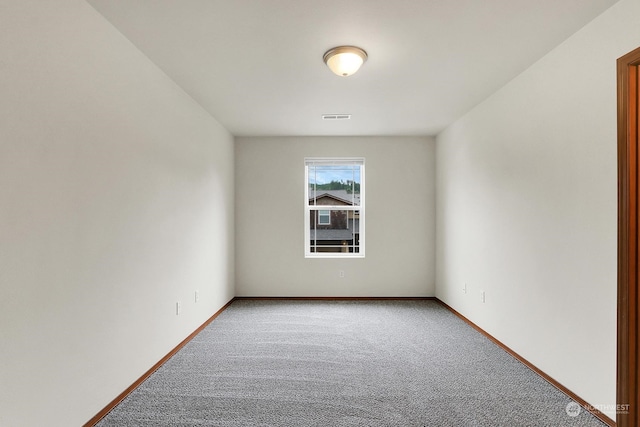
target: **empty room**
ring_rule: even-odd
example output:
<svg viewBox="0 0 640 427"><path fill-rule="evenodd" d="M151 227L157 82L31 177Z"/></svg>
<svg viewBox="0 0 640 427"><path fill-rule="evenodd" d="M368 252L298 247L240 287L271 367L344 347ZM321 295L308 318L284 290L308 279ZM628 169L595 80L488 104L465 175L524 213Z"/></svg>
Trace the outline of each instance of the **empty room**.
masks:
<svg viewBox="0 0 640 427"><path fill-rule="evenodd" d="M635 426L638 421L637 370L621 368L621 349L634 349L620 333L619 174L618 137L620 131L618 59L640 48L640 0L399 0L395 1L221 0L0 0L0 333L0 426L428 426Z"/></svg>

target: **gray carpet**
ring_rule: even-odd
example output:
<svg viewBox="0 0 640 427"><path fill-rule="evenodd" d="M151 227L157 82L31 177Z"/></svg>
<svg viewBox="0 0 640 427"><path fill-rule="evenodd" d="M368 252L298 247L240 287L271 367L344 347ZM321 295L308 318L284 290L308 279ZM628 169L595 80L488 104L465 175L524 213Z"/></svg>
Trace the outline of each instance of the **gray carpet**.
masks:
<svg viewBox="0 0 640 427"><path fill-rule="evenodd" d="M572 400L434 301L312 301L238 300L233 304L103 419L97 426L456 426L604 426L601 422L583 409L576 417L567 416L566 407Z"/></svg>

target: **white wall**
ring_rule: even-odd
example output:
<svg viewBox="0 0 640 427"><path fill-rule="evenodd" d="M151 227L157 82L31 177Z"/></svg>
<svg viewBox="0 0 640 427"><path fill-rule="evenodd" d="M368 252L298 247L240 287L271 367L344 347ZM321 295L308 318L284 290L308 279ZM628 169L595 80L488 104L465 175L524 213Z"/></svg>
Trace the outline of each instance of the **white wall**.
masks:
<svg viewBox="0 0 640 427"><path fill-rule="evenodd" d="M435 272L435 193L435 142L430 138L400 137L292 137L288 138L236 138L236 295L241 296L433 296ZM304 259L304 157L337 157L341 156L366 157L366 257L362 259ZM345 278L339 278L339 270L345 270Z"/></svg>
<svg viewBox="0 0 640 427"><path fill-rule="evenodd" d="M639 0L622 0L438 136L437 143L437 296L594 406L615 403L616 337L616 233L617 228L616 59L640 45ZM481 303L479 293L486 290L486 303Z"/></svg>
<svg viewBox="0 0 640 427"><path fill-rule="evenodd" d="M23 0L2 2L0 12L0 242L0 426L78 426L87 421L210 316L233 296L233 137L149 61L83 0L48 1ZM183 302L183 315L175 315L175 302ZM193 292L200 290L201 302L194 303Z"/></svg>

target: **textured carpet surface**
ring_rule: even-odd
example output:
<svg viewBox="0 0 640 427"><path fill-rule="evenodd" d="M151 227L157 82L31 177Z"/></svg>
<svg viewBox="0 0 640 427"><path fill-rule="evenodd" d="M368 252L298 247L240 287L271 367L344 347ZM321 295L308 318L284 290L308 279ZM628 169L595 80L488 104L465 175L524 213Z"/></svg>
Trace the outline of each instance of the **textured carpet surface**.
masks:
<svg viewBox="0 0 640 427"><path fill-rule="evenodd" d="M565 410L572 400L434 301L318 301L238 300L134 391L101 421L98 426L497 426L604 426L601 422L584 410L570 417Z"/></svg>

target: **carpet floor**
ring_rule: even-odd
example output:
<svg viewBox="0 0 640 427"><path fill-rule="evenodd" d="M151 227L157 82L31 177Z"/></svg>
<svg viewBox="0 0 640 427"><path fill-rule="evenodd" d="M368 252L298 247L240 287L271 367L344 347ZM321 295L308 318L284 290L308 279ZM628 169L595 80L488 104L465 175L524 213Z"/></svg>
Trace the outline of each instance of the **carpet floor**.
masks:
<svg viewBox="0 0 640 427"><path fill-rule="evenodd" d="M509 426L605 426L586 410L571 412L572 400L435 301L420 300L337 301L296 300L237 300L99 422L97 426L397 426Z"/></svg>

